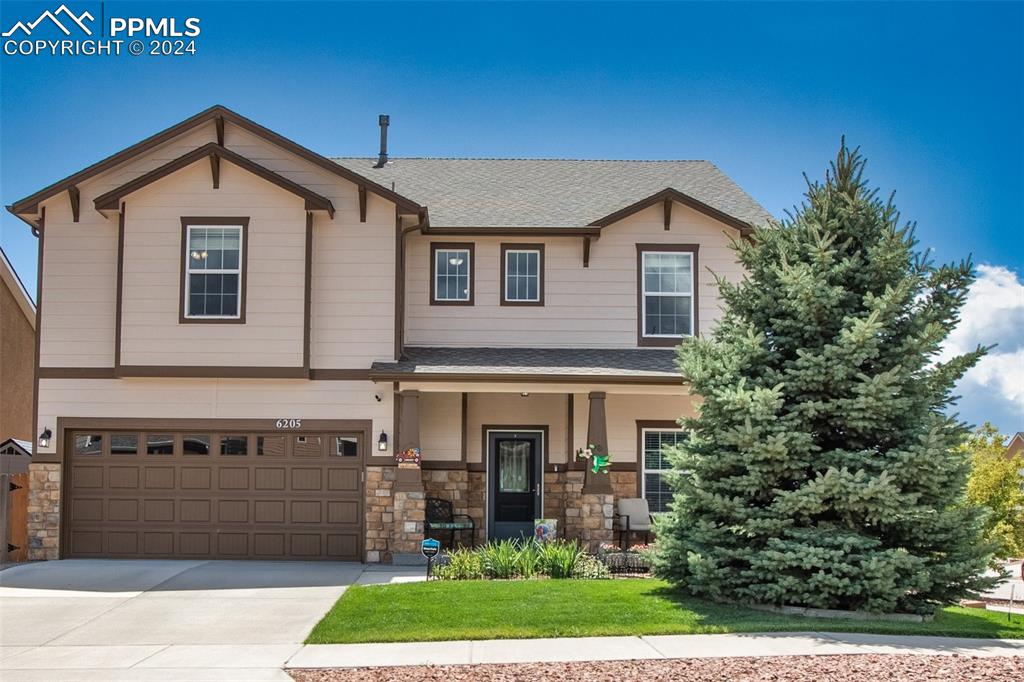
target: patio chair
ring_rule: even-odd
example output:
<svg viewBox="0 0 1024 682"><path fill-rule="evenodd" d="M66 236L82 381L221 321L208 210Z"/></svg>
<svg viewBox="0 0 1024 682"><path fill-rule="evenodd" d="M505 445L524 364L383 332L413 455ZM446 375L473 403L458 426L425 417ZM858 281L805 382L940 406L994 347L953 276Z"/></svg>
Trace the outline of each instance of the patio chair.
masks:
<svg viewBox="0 0 1024 682"><path fill-rule="evenodd" d="M452 502L441 498L426 498L425 531L427 537L432 536L435 531L447 532L448 536L447 546L450 550L453 546L455 533L469 531L470 535L470 546L475 548L475 522L470 516L463 514L454 514Z"/></svg>
<svg viewBox="0 0 1024 682"><path fill-rule="evenodd" d="M648 501L643 498L623 498L618 501L619 535L619 543L621 550L625 550L631 534L644 533L646 542L650 542L651 535L653 528L653 518L650 512Z"/></svg>

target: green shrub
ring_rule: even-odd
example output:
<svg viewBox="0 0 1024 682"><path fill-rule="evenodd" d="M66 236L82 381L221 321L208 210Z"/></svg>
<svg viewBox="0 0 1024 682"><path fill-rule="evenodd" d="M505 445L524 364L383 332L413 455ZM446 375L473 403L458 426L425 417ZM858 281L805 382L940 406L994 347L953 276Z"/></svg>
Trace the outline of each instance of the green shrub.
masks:
<svg viewBox="0 0 1024 682"><path fill-rule="evenodd" d="M572 578L581 557L586 555L583 549L577 542L556 541L539 544L541 571L552 578Z"/></svg>
<svg viewBox="0 0 1024 682"><path fill-rule="evenodd" d="M471 580L482 579L484 575L482 564L482 556L478 551L461 548L448 552L447 557L447 562L436 567L434 574L437 578L447 580Z"/></svg>
<svg viewBox="0 0 1024 682"><path fill-rule="evenodd" d="M516 571L519 576L525 579L529 579L534 577L539 573L541 556L540 551L536 542L529 541L521 544L516 558Z"/></svg>
<svg viewBox="0 0 1024 682"><path fill-rule="evenodd" d="M594 556L587 554L583 554L577 561L572 577L578 579L607 579L611 578L611 574L608 568L601 560Z"/></svg>
<svg viewBox="0 0 1024 682"><path fill-rule="evenodd" d="M483 571L489 577L495 579L510 579L516 577L519 552L518 543L510 539L491 543L481 549Z"/></svg>

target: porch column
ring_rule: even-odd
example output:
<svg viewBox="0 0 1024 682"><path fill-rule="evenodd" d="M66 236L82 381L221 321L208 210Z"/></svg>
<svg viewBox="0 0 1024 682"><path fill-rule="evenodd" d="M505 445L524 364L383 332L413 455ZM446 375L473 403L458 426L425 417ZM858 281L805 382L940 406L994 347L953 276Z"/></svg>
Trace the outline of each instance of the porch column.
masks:
<svg viewBox="0 0 1024 682"><path fill-rule="evenodd" d="M419 400L420 392L416 390L400 391L400 421L398 448L397 452L402 452L408 449L420 447L419 422ZM395 491L416 492L424 491L420 467L406 464L398 467L395 487Z"/></svg>
<svg viewBox="0 0 1024 682"><path fill-rule="evenodd" d="M425 509L425 493L420 466L408 461L397 465L393 499L393 524L389 547L393 564L417 564L426 562L419 551L424 535ZM419 391L412 390L399 393L400 400L398 453L420 446L419 433Z"/></svg>
<svg viewBox="0 0 1024 682"><path fill-rule="evenodd" d="M595 446L597 453L608 454L608 445L605 400L606 392L589 392L589 413L587 439L587 444ZM594 473L589 462L585 462L586 467L585 480L583 494L612 494L610 474Z"/></svg>

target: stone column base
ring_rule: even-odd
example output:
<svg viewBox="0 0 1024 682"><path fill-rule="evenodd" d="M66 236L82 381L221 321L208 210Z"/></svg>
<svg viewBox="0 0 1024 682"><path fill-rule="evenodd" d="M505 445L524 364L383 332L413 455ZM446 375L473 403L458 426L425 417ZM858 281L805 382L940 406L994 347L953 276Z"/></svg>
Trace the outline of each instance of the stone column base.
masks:
<svg viewBox="0 0 1024 682"><path fill-rule="evenodd" d="M30 561L59 559L60 545L61 466L57 463L31 463L29 467L29 485L27 515L28 557Z"/></svg>

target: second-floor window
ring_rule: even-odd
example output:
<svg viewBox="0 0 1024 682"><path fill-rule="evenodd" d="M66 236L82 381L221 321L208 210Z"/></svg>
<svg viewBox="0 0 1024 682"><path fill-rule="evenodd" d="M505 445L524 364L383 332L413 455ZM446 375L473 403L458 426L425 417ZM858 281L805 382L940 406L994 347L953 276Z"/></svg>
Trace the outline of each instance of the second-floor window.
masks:
<svg viewBox="0 0 1024 682"><path fill-rule="evenodd" d="M447 244L433 243L432 247L431 288L431 304L473 305L473 247L468 244Z"/></svg>
<svg viewBox="0 0 1024 682"><path fill-rule="evenodd" d="M235 320L241 318L242 300L243 249L244 231L242 225L211 225L193 224L187 226L186 268L184 297L186 318L210 320L222 319Z"/></svg>
<svg viewBox="0 0 1024 682"><path fill-rule="evenodd" d="M502 256L502 305L543 305L544 292L543 271L543 246L531 244L503 244L501 248Z"/></svg>
<svg viewBox="0 0 1024 682"><path fill-rule="evenodd" d="M639 269L641 345L668 345L676 343L678 338L695 334L695 269L696 251L687 247L667 246L638 246Z"/></svg>

